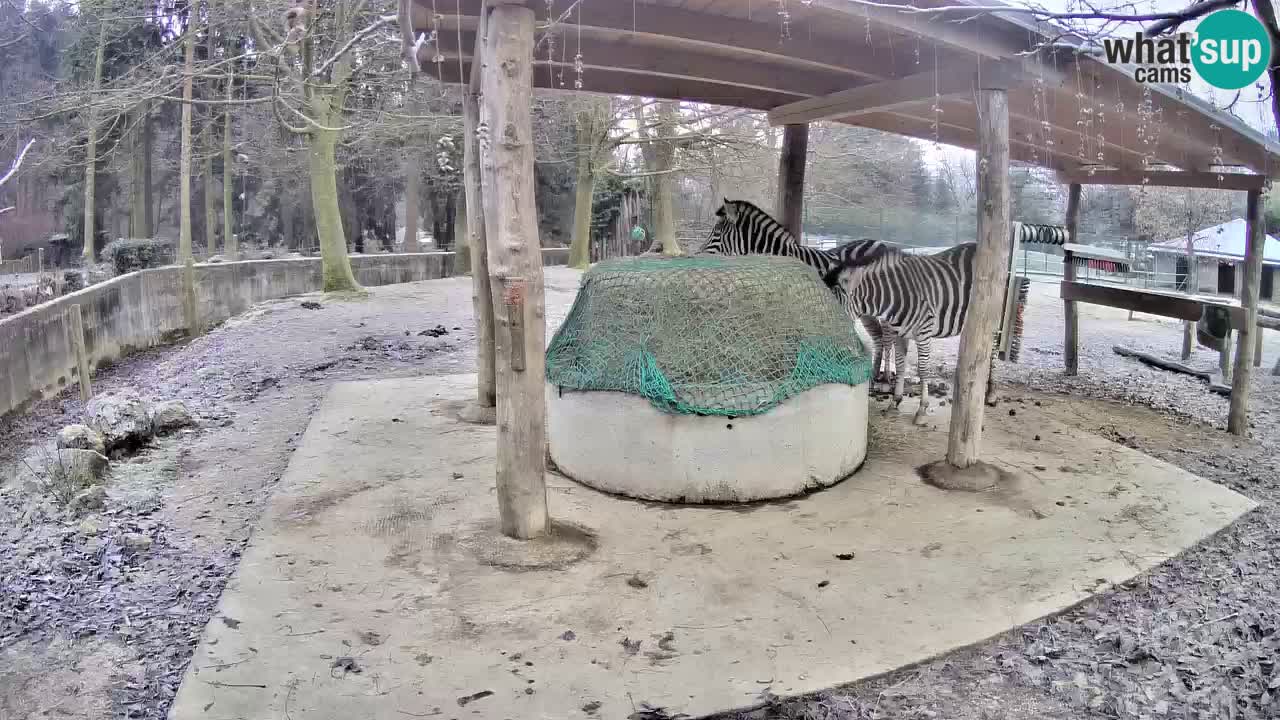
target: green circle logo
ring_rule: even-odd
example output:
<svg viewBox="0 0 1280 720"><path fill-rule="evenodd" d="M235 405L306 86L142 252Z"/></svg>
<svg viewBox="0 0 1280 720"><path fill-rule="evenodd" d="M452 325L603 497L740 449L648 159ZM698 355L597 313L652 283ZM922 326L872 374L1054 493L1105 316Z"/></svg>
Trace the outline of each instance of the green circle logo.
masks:
<svg viewBox="0 0 1280 720"><path fill-rule="evenodd" d="M1209 14L1199 24L1192 54L1193 65L1204 80L1212 86L1227 90L1236 90L1247 86L1258 80L1267 68L1271 55L1271 40L1263 24L1250 13L1233 9L1224 9Z"/></svg>

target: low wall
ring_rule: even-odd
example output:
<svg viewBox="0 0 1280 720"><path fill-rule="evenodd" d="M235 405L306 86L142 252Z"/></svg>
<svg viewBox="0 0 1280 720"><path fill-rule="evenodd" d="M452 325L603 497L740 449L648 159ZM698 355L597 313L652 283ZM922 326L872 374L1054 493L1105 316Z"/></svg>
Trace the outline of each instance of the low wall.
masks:
<svg viewBox="0 0 1280 720"><path fill-rule="evenodd" d="M75 380L76 359L68 337L65 312L71 305L81 305L89 363L93 369L143 349L169 343L186 334L182 305L182 268L173 266L128 273L0 320L0 417L58 391ZM212 327L260 302L321 290L322 279L320 258L291 258L195 265L197 300L202 325ZM454 252L351 256L351 265L359 283L366 287L444 278L454 274ZM543 249L543 265L565 265L569 254L566 248Z"/></svg>

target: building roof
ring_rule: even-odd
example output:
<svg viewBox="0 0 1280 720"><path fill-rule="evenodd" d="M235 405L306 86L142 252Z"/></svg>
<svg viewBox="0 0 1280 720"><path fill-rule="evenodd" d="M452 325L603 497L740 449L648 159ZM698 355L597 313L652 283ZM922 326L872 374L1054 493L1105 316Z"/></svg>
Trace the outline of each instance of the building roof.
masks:
<svg viewBox="0 0 1280 720"><path fill-rule="evenodd" d="M1245 219L1239 218L1199 231L1192 237L1197 256L1240 260L1244 258L1247 224ZM1186 254L1186 237L1159 241L1151 244L1148 249L1154 253ZM1268 234L1264 249L1264 262L1280 264L1280 241Z"/></svg>
<svg viewBox="0 0 1280 720"><path fill-rule="evenodd" d="M1126 68L1109 65L1094 56L1088 40L1017 12L992 11L995 0L913 0L896 4L847 0L817 0L780 4L751 0L522 0L535 12L534 86L572 91L579 77L585 92L690 101L768 111L773 125L826 120L867 127L974 150L978 148L974 80L979 74L1009 88L1011 159L1078 175L1087 169L1131 172L1161 164L1183 170L1206 171L1211 167L1280 176L1280 143L1176 86L1150 85L1150 109L1144 107L1144 89ZM469 80L482 0L412 0L412 25L429 38L418 50L423 70L447 83Z"/></svg>

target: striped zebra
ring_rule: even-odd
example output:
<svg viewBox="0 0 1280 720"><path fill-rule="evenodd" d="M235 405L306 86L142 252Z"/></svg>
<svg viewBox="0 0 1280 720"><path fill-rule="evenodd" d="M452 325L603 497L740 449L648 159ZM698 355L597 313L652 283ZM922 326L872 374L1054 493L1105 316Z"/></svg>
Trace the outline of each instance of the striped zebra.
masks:
<svg viewBox="0 0 1280 720"><path fill-rule="evenodd" d="M824 280L829 287L843 290L842 300L848 312L876 316L883 334L894 342L897 356L897 377L894 390L894 408L899 405L903 396L906 359L906 339L916 341L920 379L920 406L915 416L915 423L922 423L929 407L926 369L930 355L930 341L935 338L947 338L960 334L966 317L973 283L973 263L977 245L971 242L958 245L939 254L918 256L901 253L872 252L857 258L843 259L825 273ZM997 348L993 341L985 402L990 405L996 404L992 374Z"/></svg>
<svg viewBox="0 0 1280 720"><path fill-rule="evenodd" d="M854 261L876 251L892 253L900 252L885 242L866 238L850 241L832 249L822 249L800 244L788 230L765 211L745 200L730 200L725 198L722 205L716 212L717 220L699 253L732 255L763 254L790 256L799 259L815 269L820 277L844 261ZM887 344L878 321L870 314L859 318L871 337L875 348L876 380L886 377L888 367L884 368Z"/></svg>

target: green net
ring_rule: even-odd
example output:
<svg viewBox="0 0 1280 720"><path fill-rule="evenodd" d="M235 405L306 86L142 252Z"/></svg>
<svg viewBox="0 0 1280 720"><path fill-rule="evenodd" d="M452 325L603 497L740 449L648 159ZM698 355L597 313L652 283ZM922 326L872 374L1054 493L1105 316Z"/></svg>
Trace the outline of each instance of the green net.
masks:
<svg viewBox="0 0 1280 720"><path fill-rule="evenodd" d="M746 416L764 413L788 398L823 383L858 385L870 379L872 360L853 323L811 267L795 259L760 255L729 257L641 258L605 261L585 272L575 303L547 349L546 372L548 382L567 390L618 391L643 396L665 413Z"/></svg>

